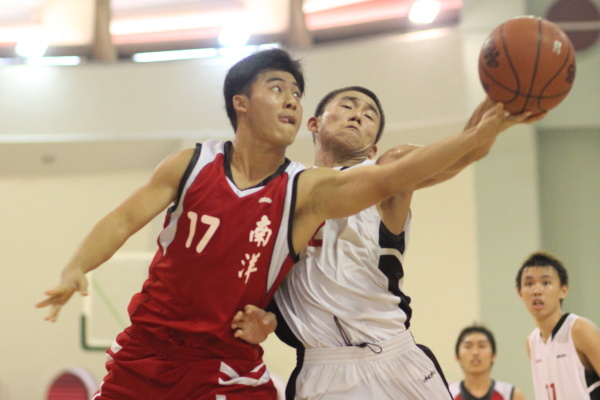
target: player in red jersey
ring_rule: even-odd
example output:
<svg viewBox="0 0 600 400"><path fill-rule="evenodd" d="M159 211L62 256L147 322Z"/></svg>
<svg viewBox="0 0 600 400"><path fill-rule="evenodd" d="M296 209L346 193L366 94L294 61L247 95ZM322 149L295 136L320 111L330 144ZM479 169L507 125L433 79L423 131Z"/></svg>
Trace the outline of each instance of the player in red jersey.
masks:
<svg viewBox="0 0 600 400"><path fill-rule="evenodd" d="M491 369L496 357L496 343L492 332L483 326L473 325L463 329L458 337L455 348L455 354L464 374L464 380L450 384L450 391L454 400L525 400L523 393L512 384L491 379Z"/></svg>
<svg viewBox="0 0 600 400"><path fill-rule="evenodd" d="M249 304L265 307L284 276L320 224L326 219L351 215L437 173L474 149L491 141L503 130L527 119L528 115L513 116L505 114L501 104L470 131L449 137L414 151L396 162L341 172L328 169L305 169L285 158L286 148L293 142L302 118L301 97L305 88L301 67L282 49L258 52L233 66L227 74L224 90L227 112L235 132L233 142L208 142L170 156L159 165L149 180L95 226L63 270L59 285L46 292L48 297L36 306L50 308L47 320L55 321L60 309L77 290L84 295L87 289L86 273L96 268L113 255L129 237L168 207L164 229L159 237L159 247L141 292L134 296L129 307L131 326L118 336L108 353L107 374L95 399L176 399L197 400L276 399L276 392L262 361L262 348L234 339L230 323L236 311ZM347 128L359 132L364 121L353 121ZM372 115L376 124L380 116Z"/></svg>

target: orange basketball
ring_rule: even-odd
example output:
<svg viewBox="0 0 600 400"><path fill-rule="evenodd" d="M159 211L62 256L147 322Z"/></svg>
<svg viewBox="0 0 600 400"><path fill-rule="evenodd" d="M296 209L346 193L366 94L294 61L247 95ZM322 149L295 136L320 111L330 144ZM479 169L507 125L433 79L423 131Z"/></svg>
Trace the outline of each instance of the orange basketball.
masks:
<svg viewBox="0 0 600 400"><path fill-rule="evenodd" d="M484 89L492 101L504 103L505 109L514 114L530 111L535 115L550 110L555 107L567 96L574 82L576 68L574 48L565 33L556 25L544 19L536 17L521 17L509 20L495 28L484 42L479 57L479 76Z"/></svg>

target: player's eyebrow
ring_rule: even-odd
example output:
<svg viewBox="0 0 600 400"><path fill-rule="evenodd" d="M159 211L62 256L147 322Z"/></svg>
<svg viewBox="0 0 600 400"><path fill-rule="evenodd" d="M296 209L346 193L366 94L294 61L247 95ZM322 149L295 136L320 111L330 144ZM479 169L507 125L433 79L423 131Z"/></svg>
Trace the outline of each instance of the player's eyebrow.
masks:
<svg viewBox="0 0 600 400"><path fill-rule="evenodd" d="M267 79L266 82L269 83L277 81L280 82L293 85L297 88L299 89L299 85L298 84L295 80L291 81L289 81L281 77L277 76L273 76L273 77Z"/></svg>
<svg viewBox="0 0 600 400"><path fill-rule="evenodd" d="M341 100L346 100L351 101L354 103L358 102L360 100L358 97L352 96L343 96L342 95ZM365 105L366 103L368 107L376 113L378 117L380 117L379 112L379 111L374 105L369 102L365 102Z"/></svg>

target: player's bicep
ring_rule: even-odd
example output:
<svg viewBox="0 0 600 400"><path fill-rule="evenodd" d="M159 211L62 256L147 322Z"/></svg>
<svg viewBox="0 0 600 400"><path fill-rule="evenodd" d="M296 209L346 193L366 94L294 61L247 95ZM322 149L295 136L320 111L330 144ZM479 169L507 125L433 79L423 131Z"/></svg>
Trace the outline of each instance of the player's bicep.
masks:
<svg viewBox="0 0 600 400"><path fill-rule="evenodd" d="M381 175L374 172L380 167L374 166L363 166L342 171L330 170L323 171L314 187L311 198L312 208L321 220L345 217L356 213L379 202L392 194L387 191Z"/></svg>
<svg viewBox="0 0 600 400"><path fill-rule="evenodd" d="M598 374L600 374L600 331L597 326L590 321L584 318L576 320L572 329L572 334L574 343L581 360L587 370L593 370Z"/></svg>
<svg viewBox="0 0 600 400"><path fill-rule="evenodd" d="M129 231L136 231L145 225L175 200L178 192L180 182L191 158L189 151L184 151L175 154L164 160L155 170L148 181L131 194L113 213L119 218L122 218Z"/></svg>

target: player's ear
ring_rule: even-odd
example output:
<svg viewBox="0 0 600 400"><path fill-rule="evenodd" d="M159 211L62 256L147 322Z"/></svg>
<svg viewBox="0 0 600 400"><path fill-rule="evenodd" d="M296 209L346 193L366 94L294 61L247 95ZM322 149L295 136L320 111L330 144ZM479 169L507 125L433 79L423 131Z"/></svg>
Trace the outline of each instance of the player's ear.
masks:
<svg viewBox="0 0 600 400"><path fill-rule="evenodd" d="M247 111L247 98L245 95L239 94L234 96L233 95L232 103L233 101L233 106L236 111L240 111L245 112Z"/></svg>
<svg viewBox="0 0 600 400"><path fill-rule="evenodd" d="M310 132L314 133L318 133L318 118L313 116L314 117L310 117L307 122L307 127Z"/></svg>
<svg viewBox="0 0 600 400"><path fill-rule="evenodd" d="M569 288L568 284L565 284L561 286L560 291L560 298L561 300L565 299L568 293Z"/></svg>
<svg viewBox="0 0 600 400"><path fill-rule="evenodd" d="M377 149L377 145L373 145L370 150L368 156L369 159L373 159L376 156L378 148Z"/></svg>

